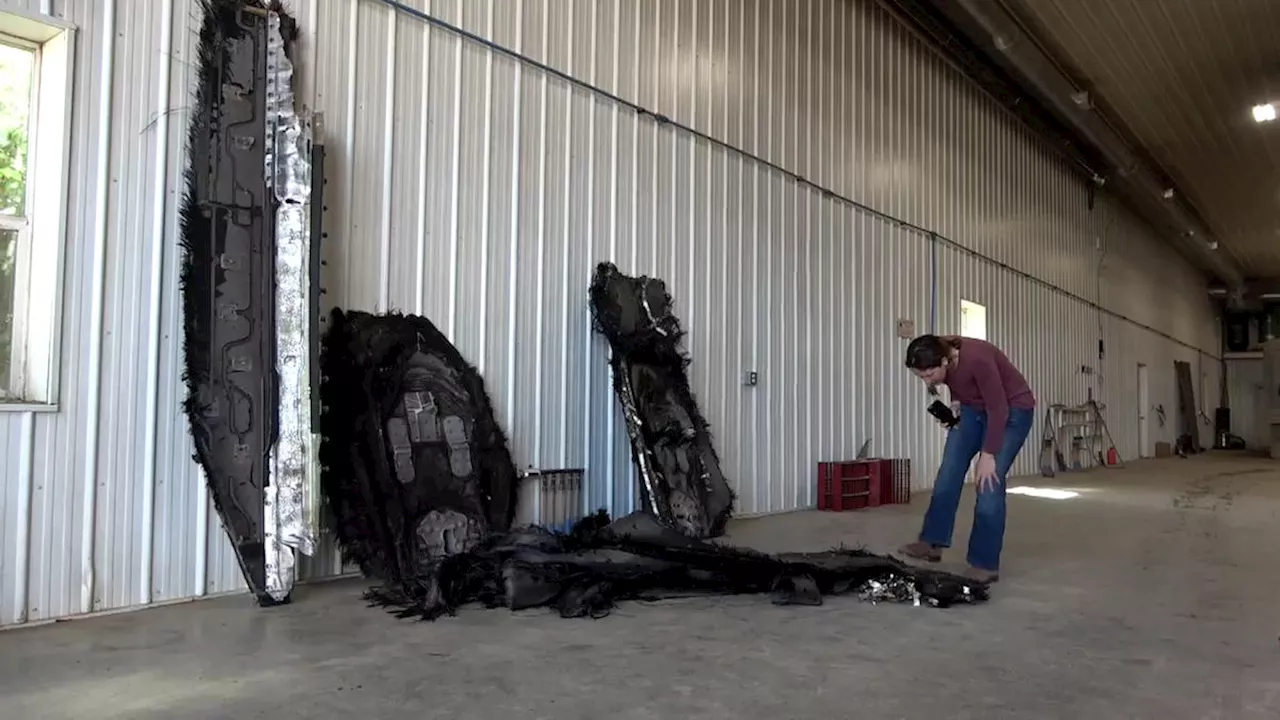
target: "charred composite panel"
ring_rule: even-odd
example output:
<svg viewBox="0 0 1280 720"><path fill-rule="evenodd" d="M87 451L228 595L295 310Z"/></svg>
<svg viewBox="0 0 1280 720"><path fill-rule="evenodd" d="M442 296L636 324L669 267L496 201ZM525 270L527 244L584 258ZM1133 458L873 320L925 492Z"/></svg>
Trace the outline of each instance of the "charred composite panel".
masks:
<svg viewBox="0 0 1280 720"><path fill-rule="evenodd" d="M357 563L366 575L383 581L373 597L392 604L431 605L443 590L436 585L438 566L449 557L474 551L490 534L508 531L515 513L517 475L503 433L496 420L481 376L430 321L421 317L334 310L323 345L322 486L331 524L346 561Z"/></svg>
<svg viewBox="0 0 1280 720"><path fill-rule="evenodd" d="M727 487L721 496L690 479L709 475L698 434L675 428L649 433L638 430L672 416L697 429L697 415L683 383L682 365L671 366L671 342L652 355L633 347L634 365L614 369L659 378L638 391L636 445L653 469L655 506L670 510L669 497L683 495L692 498L666 520L646 511L612 521L602 513L583 519L564 535L538 527L513 529L517 478L504 436L493 415L482 378L438 329L426 318L334 310L323 345L322 486L331 526L345 557L380 582L365 597L402 617L434 620L470 603L516 610L549 606L565 617L602 617L622 600L769 592L776 604L820 605L826 595L849 593L870 601L906 602L937 607L985 601L988 587L954 575L910 567L894 559L851 550L771 556L689 537L704 522L722 528L728 513ZM643 284L653 293L642 316L661 322L660 338L678 338L679 332L660 285ZM681 475L675 461L689 461L702 475ZM627 314L628 303L598 303ZM635 328L650 321L621 321ZM613 288L630 296L623 281ZM686 402L673 410L663 403Z"/></svg>
<svg viewBox="0 0 1280 720"><path fill-rule="evenodd" d="M205 473L211 497L230 539L249 588L263 605L288 601L296 575L296 553L310 554L314 542L318 465L311 386L316 353L317 282L312 187L320 172L314 161L323 155L312 142L310 123L295 110L289 50L298 28L277 3L267 9L233 0L202 0L198 89L188 136L190 160L181 222L186 409L198 461Z"/></svg>
<svg viewBox="0 0 1280 720"><path fill-rule="evenodd" d="M615 390L622 407L639 479L644 507L665 524L693 538L715 537L723 534L734 500L714 449L708 425L697 406L686 372L689 361L679 345L684 332L672 310L672 300L661 279L625 276L611 263L599 264L590 289L590 303L597 330L607 338L612 350L610 362Z"/></svg>

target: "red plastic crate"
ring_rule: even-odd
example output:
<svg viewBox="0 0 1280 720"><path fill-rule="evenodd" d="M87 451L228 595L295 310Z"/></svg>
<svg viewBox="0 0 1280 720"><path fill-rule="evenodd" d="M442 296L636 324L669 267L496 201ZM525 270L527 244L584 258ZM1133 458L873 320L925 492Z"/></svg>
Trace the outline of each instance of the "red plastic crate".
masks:
<svg viewBox="0 0 1280 720"><path fill-rule="evenodd" d="M909 504L911 497L911 459L892 459L883 461L891 467L886 477L887 481L882 493L883 504Z"/></svg>
<svg viewBox="0 0 1280 720"><path fill-rule="evenodd" d="M910 459L868 459L864 460L821 462L818 466L818 509L836 511L855 510L887 504L904 504L910 502Z"/></svg>
<svg viewBox="0 0 1280 720"><path fill-rule="evenodd" d="M843 511L879 506L884 485L885 465L879 460L823 462L818 465L818 508L822 510Z"/></svg>

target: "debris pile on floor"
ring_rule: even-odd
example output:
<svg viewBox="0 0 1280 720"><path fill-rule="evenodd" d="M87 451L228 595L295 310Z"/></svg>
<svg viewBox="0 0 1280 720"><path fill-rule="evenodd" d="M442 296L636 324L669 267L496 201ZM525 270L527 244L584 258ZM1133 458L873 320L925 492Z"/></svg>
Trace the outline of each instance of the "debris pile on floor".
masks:
<svg viewBox="0 0 1280 720"><path fill-rule="evenodd" d="M695 595L771 593L774 605L821 605L825 595L852 593L868 601L902 602L939 607L987 600L987 586L953 574L909 566L897 560L856 550L769 555L694 539L660 524L652 514L637 512L611 522L603 512L580 521L569 534L559 534L533 527L493 535L470 550L443 557L411 582L389 583L367 593L372 603L390 608L401 617L433 620L471 602L516 610L539 607L554 607L562 617L603 617L621 600L654 600Z"/></svg>
<svg viewBox="0 0 1280 720"><path fill-rule="evenodd" d="M670 300L659 282L628 278L603 265L592 288L593 310L616 346L615 366L636 462L646 480L646 510L612 521L602 512L578 522L568 534L535 527L511 530L516 498L516 471L479 374L431 322L423 317L333 311L322 354L322 487L334 532L346 558L380 583L367 598L403 616L434 620L470 603L515 609L553 606L564 617L601 617L622 600L709 594L771 593L776 604L818 605L827 594L855 593L866 600L904 602L940 607L986 600L988 587L959 576L909 566L892 558L854 550L772 555L711 543L701 538L722 533L733 502L683 371L687 360L678 352L679 324L669 313Z"/></svg>

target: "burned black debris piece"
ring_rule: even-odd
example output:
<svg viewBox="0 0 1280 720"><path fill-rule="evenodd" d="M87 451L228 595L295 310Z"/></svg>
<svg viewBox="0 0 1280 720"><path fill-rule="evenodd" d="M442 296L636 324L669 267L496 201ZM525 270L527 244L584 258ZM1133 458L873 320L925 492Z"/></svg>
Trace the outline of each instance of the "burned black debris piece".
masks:
<svg viewBox="0 0 1280 720"><path fill-rule="evenodd" d="M412 594L420 579L434 577L438 564L478 548L491 533L508 531L514 515L518 479L504 436L495 419L481 376L431 322L423 317L334 311L323 344L321 482L331 524L345 558L385 584L380 592L394 596Z"/></svg>
<svg viewBox="0 0 1280 720"><path fill-rule="evenodd" d="M296 553L310 554L314 543L314 503L319 493L311 370L319 351L314 331L318 310L312 188L320 179L320 147L312 142L310 121L294 107L290 48L298 29L279 3L251 5L241 0L201 0L197 91L188 132L190 162L181 220L186 410L198 462L205 471L214 505L230 538L248 586L263 605L287 602L295 579Z"/></svg>
<svg viewBox="0 0 1280 720"><path fill-rule="evenodd" d="M854 550L774 555L720 545L690 536L691 520L722 528L728 512L728 492L717 506L713 487L704 492L680 486L695 502L678 507L674 523L643 510L612 522L603 511L580 521L566 534L537 527L513 529L517 477L503 435L494 418L482 379L432 323L421 317L334 311L322 350L322 488L334 531L346 558L382 582L366 594L371 603L406 617L434 620L470 603L515 609L553 607L564 617L603 617L621 600L767 592L776 604L820 605L826 595L849 593L873 602L904 602L938 607L985 601L988 587L956 575L908 566L898 560ZM661 382L683 383L683 360L670 344L662 354L640 355L647 360L676 362L681 374ZM681 411L689 427L702 428L685 385ZM668 314L655 314L674 337L679 330ZM671 495L664 484L659 500ZM680 445L657 452L679 452ZM691 463L706 462L694 453Z"/></svg>
<svg viewBox="0 0 1280 720"><path fill-rule="evenodd" d="M598 264L589 293L596 329L606 337L612 348L611 367L615 391L622 407L638 474L643 504L663 523L692 538L721 536L732 509L733 495L719 465L707 423L698 409L685 372L689 361L679 346L683 332L672 310L672 300L661 279L625 276L613 264Z"/></svg>
<svg viewBox="0 0 1280 720"><path fill-rule="evenodd" d="M602 513L579 522L569 534L559 534L537 527L493 534L468 551L446 557L414 581L369 592L369 600L404 617L434 620L470 603L516 610L538 607L552 607L564 617L603 617L620 601L751 593L770 594L775 605L821 605L827 595L850 594L870 602L894 602L939 607L986 601L989 586L952 574L910 566L895 559L855 550L768 555L694 539L659 523L653 515L640 511L612 522Z"/></svg>

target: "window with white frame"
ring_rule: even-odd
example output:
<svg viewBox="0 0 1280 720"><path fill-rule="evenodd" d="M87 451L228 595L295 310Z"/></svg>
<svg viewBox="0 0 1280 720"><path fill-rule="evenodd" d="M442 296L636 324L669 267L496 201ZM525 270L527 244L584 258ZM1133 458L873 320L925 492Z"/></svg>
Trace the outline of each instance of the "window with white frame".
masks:
<svg viewBox="0 0 1280 720"><path fill-rule="evenodd" d="M963 299L961 299L961 336L983 340L987 340L986 307L978 303Z"/></svg>
<svg viewBox="0 0 1280 720"><path fill-rule="evenodd" d="M62 258L65 245L66 207L73 30L46 20L0 11L0 409L15 406L56 406L58 371Z"/></svg>

